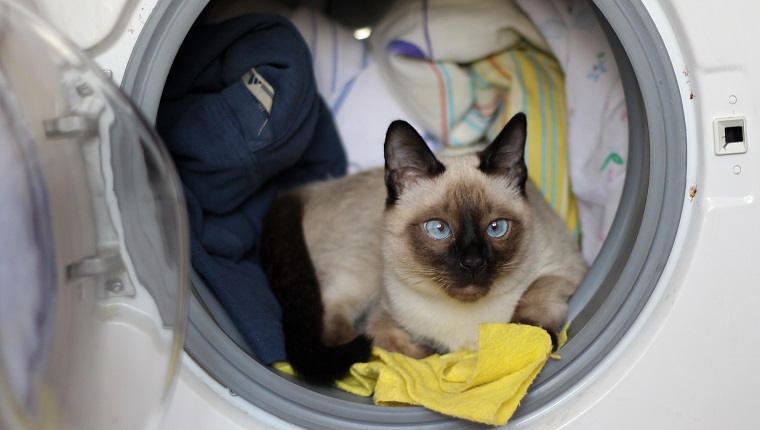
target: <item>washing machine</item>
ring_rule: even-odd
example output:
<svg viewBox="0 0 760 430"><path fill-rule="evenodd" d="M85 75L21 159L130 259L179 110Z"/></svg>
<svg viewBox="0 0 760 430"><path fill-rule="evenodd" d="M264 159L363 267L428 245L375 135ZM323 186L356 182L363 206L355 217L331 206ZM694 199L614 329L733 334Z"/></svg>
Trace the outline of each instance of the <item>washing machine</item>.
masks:
<svg viewBox="0 0 760 430"><path fill-rule="evenodd" d="M6 175L20 164L23 187L5 179L5 200L15 195L17 211L1 210L4 278L0 334L3 425L9 428L101 428L223 429L286 428L356 429L397 428L480 428L418 407L380 407L337 390L312 386L278 373L254 359L219 303L187 265L188 255L181 191L167 154L152 129L171 64L187 32L211 5L202 0L26 1L19 5L5 0L0 18L0 56ZM752 332L760 302L760 226L760 209L754 199L760 187L760 153L752 140L758 123L760 58L754 54L760 5L748 0L700 3L684 0L598 1L588 2L612 47L625 92L629 146L625 182L609 233L584 282L570 301L571 334L558 359L547 363L507 426L514 429L671 429L758 428L754 412L760 378L752 359L760 352L760 342ZM351 8L352 2L328 2L335 8ZM55 253L40 244L55 244ZM62 33L74 43L61 42Z"/></svg>

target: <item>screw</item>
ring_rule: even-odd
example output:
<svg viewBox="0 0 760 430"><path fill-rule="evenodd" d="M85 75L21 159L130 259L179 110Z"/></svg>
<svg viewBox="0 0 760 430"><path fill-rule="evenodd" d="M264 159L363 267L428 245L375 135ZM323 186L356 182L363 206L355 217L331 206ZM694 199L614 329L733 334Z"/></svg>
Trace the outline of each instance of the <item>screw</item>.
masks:
<svg viewBox="0 0 760 430"><path fill-rule="evenodd" d="M121 279L117 278L113 278L106 281L106 288L109 292L114 293L119 293L123 291L124 289L124 285Z"/></svg>
<svg viewBox="0 0 760 430"><path fill-rule="evenodd" d="M77 93L82 97L86 97L91 96L94 92L94 90L87 83L83 83L79 85L76 88Z"/></svg>

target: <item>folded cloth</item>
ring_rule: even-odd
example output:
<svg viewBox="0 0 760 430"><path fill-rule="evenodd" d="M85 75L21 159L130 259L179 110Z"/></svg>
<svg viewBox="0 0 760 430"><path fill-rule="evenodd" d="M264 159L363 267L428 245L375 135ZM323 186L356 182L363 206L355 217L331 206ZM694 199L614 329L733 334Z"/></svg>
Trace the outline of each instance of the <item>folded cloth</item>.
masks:
<svg viewBox="0 0 760 430"><path fill-rule="evenodd" d="M217 24L192 28L178 52L165 86L156 125L174 159L184 186L191 230L191 250L193 267L213 291L259 360L265 363L286 359L279 307L259 263L259 247L262 222L276 190L346 173L346 158L329 112L317 92L309 51L299 33L287 19L273 14L249 14Z"/></svg>
<svg viewBox="0 0 760 430"><path fill-rule="evenodd" d="M419 360L375 347L370 362L353 364L348 376L336 382L336 387L356 395L365 396L374 395L374 404L387 406L418 405L450 416L493 425L504 425L512 415L527 391L528 387L550 357L560 358L551 354L552 346L551 339L545 330L534 326L514 324L489 323L480 325L479 351L465 351L427 357ZM294 374L288 363L275 363L274 367L281 371ZM566 339L566 326L559 337L560 347Z"/></svg>
<svg viewBox="0 0 760 430"><path fill-rule="evenodd" d="M495 120L485 131L487 140L492 142L514 113L525 112L528 119L528 141L525 152L525 160L531 180L541 191L547 201L563 219L569 230L578 233L578 209L571 187L567 162L565 85L561 69L553 57L526 44L518 43L513 47L470 64L470 75L476 88L482 88L482 92L490 92L501 104ZM462 132L484 131L475 120L468 120L470 115L480 118L484 105L493 105L494 97L484 104L476 103L461 122L451 129L451 135Z"/></svg>
<svg viewBox="0 0 760 430"><path fill-rule="evenodd" d="M389 13L375 29L370 39L380 68L392 92L413 118L445 146L469 146L486 139L493 139L512 116L521 111L527 113L528 123L526 161L530 178L539 188L547 201L564 220L570 231L578 232L578 214L566 164L567 155L565 125L567 121L564 81L561 69L554 58L547 54L548 46L527 17L510 0L480 0L464 3L452 0L418 0L396 2Z"/></svg>

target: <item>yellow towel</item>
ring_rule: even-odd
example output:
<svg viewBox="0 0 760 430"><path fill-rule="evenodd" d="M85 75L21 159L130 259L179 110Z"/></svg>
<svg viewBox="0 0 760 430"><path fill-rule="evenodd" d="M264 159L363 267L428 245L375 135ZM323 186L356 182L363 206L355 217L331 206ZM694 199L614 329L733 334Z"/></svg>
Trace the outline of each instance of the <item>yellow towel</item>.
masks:
<svg viewBox="0 0 760 430"><path fill-rule="evenodd" d="M391 406L408 405L419 405L450 416L493 425L504 425L511 416L533 380L550 356L560 358L551 354L552 345L549 335L543 329L529 325L490 323L480 325L480 350L456 352L443 355L435 355L419 360L375 347L370 362L353 364L348 376L336 382L338 388L360 396L374 395L374 404ZM288 363L275 363L274 367L287 373L294 374ZM566 339L566 327L558 338L561 346Z"/></svg>

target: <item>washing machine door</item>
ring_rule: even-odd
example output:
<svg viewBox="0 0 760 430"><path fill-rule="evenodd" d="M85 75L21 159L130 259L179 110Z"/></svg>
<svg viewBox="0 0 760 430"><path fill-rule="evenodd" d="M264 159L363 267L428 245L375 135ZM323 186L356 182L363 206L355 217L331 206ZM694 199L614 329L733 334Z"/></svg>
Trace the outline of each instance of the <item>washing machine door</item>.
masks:
<svg viewBox="0 0 760 430"><path fill-rule="evenodd" d="M14 2L0 0L0 428L135 429L153 428L169 398L176 378L183 339L187 293L188 231L180 184L160 141L115 86L106 81L101 71L43 22Z"/></svg>

